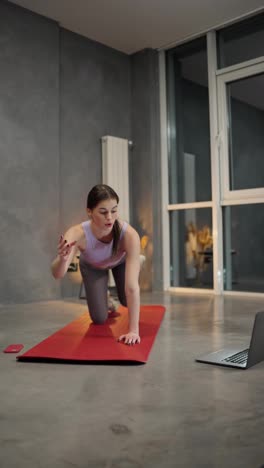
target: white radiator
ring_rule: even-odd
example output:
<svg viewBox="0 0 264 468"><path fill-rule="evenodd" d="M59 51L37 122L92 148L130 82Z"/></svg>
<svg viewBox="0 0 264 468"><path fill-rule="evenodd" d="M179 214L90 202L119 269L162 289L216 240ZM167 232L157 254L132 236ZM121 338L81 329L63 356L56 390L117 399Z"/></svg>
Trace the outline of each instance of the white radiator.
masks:
<svg viewBox="0 0 264 468"><path fill-rule="evenodd" d="M120 219L129 222L129 148L129 144L128 140L111 136L104 136L102 139L102 183L107 184L115 190L119 197L119 206L118 210ZM115 285L112 274L110 271L109 280L109 286L112 287Z"/></svg>
<svg viewBox="0 0 264 468"><path fill-rule="evenodd" d="M102 182L108 185L114 189L120 198L119 205L119 215L122 220L129 222L129 145L128 140L110 136L104 136L102 139Z"/></svg>

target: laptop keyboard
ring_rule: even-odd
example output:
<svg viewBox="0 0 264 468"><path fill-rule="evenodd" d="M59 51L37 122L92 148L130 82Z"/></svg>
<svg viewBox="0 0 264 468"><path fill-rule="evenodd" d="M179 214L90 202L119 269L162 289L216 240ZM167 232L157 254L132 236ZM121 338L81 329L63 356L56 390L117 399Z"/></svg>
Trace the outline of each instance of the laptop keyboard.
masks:
<svg viewBox="0 0 264 468"><path fill-rule="evenodd" d="M223 359L224 362L232 363L243 364L247 362L249 349L246 349L242 351L230 356L227 358Z"/></svg>

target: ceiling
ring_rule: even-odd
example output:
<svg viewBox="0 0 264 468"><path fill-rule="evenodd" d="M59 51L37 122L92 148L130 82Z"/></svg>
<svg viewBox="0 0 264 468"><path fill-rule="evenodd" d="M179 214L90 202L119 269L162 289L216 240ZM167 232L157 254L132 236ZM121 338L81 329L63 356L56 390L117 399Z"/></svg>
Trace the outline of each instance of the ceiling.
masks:
<svg viewBox="0 0 264 468"><path fill-rule="evenodd" d="M134 53L145 48L151 48L158 49L170 46L191 36L196 35L253 12L264 8L264 0L153 0L14 0L11 2L56 21L63 27L71 31L82 35L128 54Z"/></svg>

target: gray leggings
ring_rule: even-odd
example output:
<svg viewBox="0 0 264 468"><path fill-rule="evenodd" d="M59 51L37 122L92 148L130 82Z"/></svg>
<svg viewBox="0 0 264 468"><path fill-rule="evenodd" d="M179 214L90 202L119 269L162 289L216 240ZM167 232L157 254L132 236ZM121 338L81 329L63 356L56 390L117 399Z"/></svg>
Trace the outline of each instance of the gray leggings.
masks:
<svg viewBox="0 0 264 468"><path fill-rule="evenodd" d="M80 269L85 289L88 308L92 321L97 324L101 324L105 322L108 316L108 302L107 298L108 282L108 270L96 269L89 265L80 258ZM117 292L120 303L125 306L127 305L125 293L125 261L112 269L113 276L116 284Z"/></svg>

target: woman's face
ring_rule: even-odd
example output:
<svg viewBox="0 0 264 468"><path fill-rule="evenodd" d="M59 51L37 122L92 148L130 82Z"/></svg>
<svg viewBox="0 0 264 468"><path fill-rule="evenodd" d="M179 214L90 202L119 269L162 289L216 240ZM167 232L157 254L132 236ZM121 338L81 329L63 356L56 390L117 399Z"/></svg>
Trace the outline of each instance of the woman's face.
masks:
<svg viewBox="0 0 264 468"><path fill-rule="evenodd" d="M91 210L87 209L88 214L90 217L94 225L99 229L106 232L111 232L114 223L118 217L118 204L116 199L107 199L99 202L95 208Z"/></svg>

